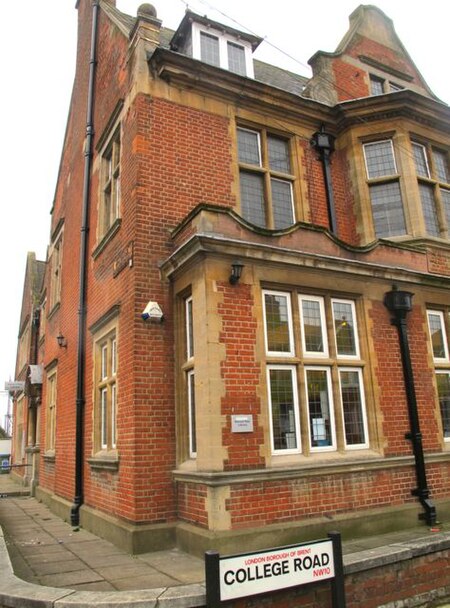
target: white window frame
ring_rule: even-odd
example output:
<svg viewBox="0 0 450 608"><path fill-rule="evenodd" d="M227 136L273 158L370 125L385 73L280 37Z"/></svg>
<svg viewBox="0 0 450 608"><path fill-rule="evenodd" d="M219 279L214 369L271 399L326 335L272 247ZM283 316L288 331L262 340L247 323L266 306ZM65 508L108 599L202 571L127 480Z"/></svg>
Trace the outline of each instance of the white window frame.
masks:
<svg viewBox="0 0 450 608"><path fill-rule="evenodd" d="M430 339L431 350L433 350L432 343L432 337L430 325L430 315L435 315L440 318L440 322L445 353L445 357L435 357L433 352L433 361L436 363L450 363L449 357L448 344L444 312L439 310L427 309L427 321Z"/></svg>
<svg viewBox="0 0 450 608"><path fill-rule="evenodd" d="M270 443L271 451L272 455L279 455L300 454L302 451L302 447L300 427L300 416L298 392L297 370L295 365L270 364L266 366L267 388L269 409ZM291 372L292 388L294 411L294 425L297 448L275 449L274 446L274 436L273 425L272 406L270 370L286 370Z"/></svg>
<svg viewBox="0 0 450 608"><path fill-rule="evenodd" d="M356 313L355 301L351 300L339 298L331 298L331 312L333 323L333 333L335 341L336 355L336 359L349 359L360 360L359 335ZM351 307L355 341L355 355L342 355L338 353L337 339L335 323L335 317L333 305L335 303L349 304Z"/></svg>
<svg viewBox="0 0 450 608"><path fill-rule="evenodd" d="M270 182L275 181L287 184L289 185L290 193L290 205L292 213L292 225L296 224L296 218L294 202L294 194L292 181L270 175ZM272 207L272 215L275 216L275 208L273 192L273 188L271 186L271 195L272 201L271 205Z"/></svg>
<svg viewBox="0 0 450 608"><path fill-rule="evenodd" d="M196 411L195 404L195 372L193 368L187 372L186 378L187 380L187 389L188 411L188 432L189 450L189 454L190 458L195 459L197 456L197 449L194 450L193 442L194 436L194 431L192 423L193 414L195 418ZM194 403L192 403L192 394L191 389L193 388L194 394ZM195 435L195 448L197 448L197 443L196 432Z"/></svg>
<svg viewBox="0 0 450 608"><path fill-rule="evenodd" d="M443 375L450 376L450 369L436 369L435 372L436 377L439 374ZM444 428L442 428L443 432L442 434L444 442L446 443L450 443L450 436L445 436L445 432ZM439 415L441 422L443 426L442 413L440 409L439 399L439 395L437 395L437 405L439 409Z"/></svg>
<svg viewBox="0 0 450 608"><path fill-rule="evenodd" d="M57 367L47 374L47 384L46 391L47 389L46 402L46 439L45 443L46 447L46 452L55 453L56 445L56 420L57 398Z"/></svg>
<svg viewBox="0 0 450 608"><path fill-rule="evenodd" d="M398 176L398 170L393 143L393 139L384 139L380 140L369 142L363 144L364 158L367 179L372 180L383 179L383 177L391 177ZM387 143L388 141L390 144L394 165L395 173L388 173L381 176L370 176L368 162L367 164L366 149L370 146L378 145L383 143Z"/></svg>
<svg viewBox="0 0 450 608"><path fill-rule="evenodd" d="M111 388L111 445L113 449L117 449L117 386L115 383Z"/></svg>
<svg viewBox="0 0 450 608"><path fill-rule="evenodd" d="M254 78L254 74L252 54L252 48L250 43L219 30L193 21L192 26L192 52L195 59L201 60L201 51L200 34L202 32L208 35L217 37L219 42L219 54L220 68L229 70L228 50L227 43L231 42L238 46L241 46L244 50L246 73L246 77Z"/></svg>
<svg viewBox="0 0 450 608"><path fill-rule="evenodd" d="M250 129L245 127L238 126L237 127L237 137L239 137L239 131L244 131L253 135L256 135L258 150L258 155L259 159L257 164L251 163L247 163L238 159L240 165L245 166L254 167L256 166L261 168L263 166L262 159L262 154L261 135L260 131L254 129ZM239 155L239 150L238 153Z"/></svg>
<svg viewBox="0 0 450 608"><path fill-rule="evenodd" d="M103 387L100 391L100 441L101 449L108 449L108 440L107 442L108 434L108 387Z"/></svg>
<svg viewBox="0 0 450 608"><path fill-rule="evenodd" d="M49 256L50 264L50 307L49 312L51 312L56 305L60 302L61 298L62 276L62 265L64 236L64 225L59 231L50 246Z"/></svg>
<svg viewBox="0 0 450 608"><path fill-rule="evenodd" d="M337 449L336 433L334 407L333 392L332 380L330 367L325 366L308 365L304 367L305 395L305 403L307 415L308 426L309 448L311 453L336 451ZM310 425L310 414L308 390L308 381L307 372L310 371L325 371L327 379L327 390L330 418L331 440L331 446L312 446L312 441Z"/></svg>
<svg viewBox="0 0 450 608"><path fill-rule="evenodd" d="M186 360L191 361L194 356L193 324L193 302L192 295L186 298L184 303L185 307L185 320L186 342ZM191 328L192 330L192 341L191 338Z"/></svg>
<svg viewBox="0 0 450 608"><path fill-rule="evenodd" d="M117 415L118 411L117 358L117 325L108 326L104 333L95 338L94 371L96 397L94 417L95 422L94 441L94 452L113 450L117 449Z"/></svg>
<svg viewBox="0 0 450 608"><path fill-rule="evenodd" d="M268 356L281 357L291 357L295 356L295 350L293 326L291 299L291 295L289 292L270 290L263 290L262 293L264 324L265 352ZM267 320L266 307L266 302L265 295L272 295L286 298L288 317L288 321L289 343L290 347L289 351L270 351L268 343Z"/></svg>
<svg viewBox="0 0 450 608"><path fill-rule="evenodd" d="M298 297L299 305L300 325L302 348L304 357L321 359L325 359L329 358L329 354L327 330L324 298L320 296L316 296L304 294L299 294ZM321 327L323 343L323 352L309 351L306 348L303 313L303 301L311 301L319 303L319 307Z"/></svg>
<svg viewBox="0 0 450 608"><path fill-rule="evenodd" d="M100 179L100 188L101 188L98 218L98 224L97 235L100 240L106 237L114 227L121 216L121 189L122 137L120 120L118 120L100 153L101 160ZM108 195L110 199L108 206L106 203Z"/></svg>
<svg viewBox="0 0 450 608"><path fill-rule="evenodd" d="M338 367L339 389L339 393L341 409L342 423L342 431L346 450L357 450L369 448L368 433L368 427L366 406L363 376L362 369L359 367ZM357 372L359 381L359 386L361 402L362 418L364 432L365 442L360 444L348 444L346 439L345 426L344 405L343 403L342 392L341 373L343 372Z"/></svg>

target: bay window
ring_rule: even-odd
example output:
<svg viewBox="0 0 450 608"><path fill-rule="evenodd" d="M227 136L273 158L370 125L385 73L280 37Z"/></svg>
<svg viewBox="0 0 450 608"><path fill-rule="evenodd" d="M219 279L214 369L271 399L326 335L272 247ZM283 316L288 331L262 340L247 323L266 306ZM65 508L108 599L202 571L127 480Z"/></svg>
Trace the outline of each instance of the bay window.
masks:
<svg viewBox="0 0 450 608"><path fill-rule="evenodd" d="M360 351L355 302L344 298L335 298L306 294L296 294L294 299L291 292L265 289L263 293L263 303L271 446L273 455L302 453L308 456L317 452L354 450L369 447L368 432L363 377L363 362L360 357Z"/></svg>

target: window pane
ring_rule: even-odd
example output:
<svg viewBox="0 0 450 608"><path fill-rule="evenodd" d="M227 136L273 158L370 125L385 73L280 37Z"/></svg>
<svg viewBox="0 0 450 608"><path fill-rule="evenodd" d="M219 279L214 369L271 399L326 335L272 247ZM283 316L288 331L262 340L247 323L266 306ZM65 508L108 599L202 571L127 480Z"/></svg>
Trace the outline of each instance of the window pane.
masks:
<svg viewBox="0 0 450 608"><path fill-rule="evenodd" d="M302 312L302 326L304 341L304 348L307 353L314 353L325 354L327 350L325 341L324 340L324 329L322 326L322 319L320 303L318 300L310 300L302 298L301 302Z"/></svg>
<svg viewBox="0 0 450 608"><path fill-rule="evenodd" d="M116 386L114 383L111 388L111 397L112 401L111 406L111 431L112 435L111 439L112 447L116 447L116 429L117 413L116 390Z"/></svg>
<svg viewBox="0 0 450 608"><path fill-rule="evenodd" d="M189 413L188 411L189 419L189 448L191 457L195 456L197 451L196 442L196 422L195 399L195 377L193 371L188 374L188 405Z"/></svg>
<svg viewBox="0 0 450 608"><path fill-rule="evenodd" d="M244 76L246 75L245 52L244 48L241 46L231 42L227 42L228 56L228 66L230 71Z"/></svg>
<svg viewBox="0 0 450 608"><path fill-rule="evenodd" d="M115 339L114 338L111 342L112 357L112 361L111 366L112 367L111 371L112 375L116 375L117 371L117 343Z"/></svg>
<svg viewBox="0 0 450 608"><path fill-rule="evenodd" d="M201 57L202 61L215 66L220 66L219 49L219 39L215 36L208 34L204 32L200 32L200 37Z"/></svg>
<svg viewBox="0 0 450 608"><path fill-rule="evenodd" d="M357 356L357 349L354 320L353 315L353 310L351 302L333 301L333 313L335 332L337 354L341 356Z"/></svg>
<svg viewBox="0 0 450 608"><path fill-rule="evenodd" d="M412 145L416 170L417 174L424 177L429 177L429 171L425 147L421 144L413 143Z"/></svg>
<svg viewBox="0 0 450 608"><path fill-rule="evenodd" d="M389 82L389 88L390 92L394 92L399 91L404 89L404 87L395 83L391 82Z"/></svg>
<svg viewBox="0 0 450 608"><path fill-rule="evenodd" d="M393 151L392 144L390 140L366 144L364 146L368 177L371 178L393 175L397 173Z"/></svg>
<svg viewBox="0 0 450 608"><path fill-rule="evenodd" d="M374 185L370 187L373 217L376 235L379 238L406 234L406 229L400 189L398 182L390 182L392 183Z"/></svg>
<svg viewBox="0 0 450 608"><path fill-rule="evenodd" d="M306 369L307 398L309 417L311 447L333 446L333 437L329 390L328 381L328 375L326 370L316 370Z"/></svg>
<svg viewBox="0 0 450 608"><path fill-rule="evenodd" d="M444 325L444 321L442 313L436 312L428 312L428 320L431 338L433 353L433 357L436 359L447 359L448 357L446 345L446 338Z"/></svg>
<svg viewBox="0 0 450 608"><path fill-rule="evenodd" d="M268 145L269 167L272 170L286 173L290 173L289 145L287 141L283 139L270 136L268 136L267 141Z"/></svg>
<svg viewBox="0 0 450 608"><path fill-rule="evenodd" d="M104 379L108 377L108 349L107 345L103 345L101 348L101 379Z"/></svg>
<svg viewBox="0 0 450 608"><path fill-rule="evenodd" d="M194 351L193 328L193 319L192 298L188 298L185 302L186 328L186 358L189 359L194 356Z"/></svg>
<svg viewBox="0 0 450 608"><path fill-rule="evenodd" d="M441 188L440 191L444 208L447 224L447 228L450 236L450 190L448 190Z"/></svg>
<svg viewBox="0 0 450 608"><path fill-rule="evenodd" d="M107 448L107 389L105 388L101 390L101 422L100 420L101 426L101 448Z"/></svg>
<svg viewBox="0 0 450 608"><path fill-rule="evenodd" d="M429 235L436 236L440 235L438 220L434 196L434 187L427 184L420 183L419 187L426 230Z"/></svg>
<svg viewBox="0 0 450 608"><path fill-rule="evenodd" d="M344 426L346 445L351 446L366 444L366 436L363 412L362 389L360 382L360 375L358 371L354 371L340 370L340 383L344 422Z"/></svg>
<svg viewBox="0 0 450 608"><path fill-rule="evenodd" d="M259 226L266 226L266 217L264 201L264 190L263 177L257 174L242 172L240 174L241 202L241 208L243 217L250 222Z"/></svg>
<svg viewBox="0 0 450 608"><path fill-rule="evenodd" d="M265 315L267 342L267 348L268 352L291 352L290 323L290 310L288 297L283 295L266 293L264 297L265 307Z"/></svg>
<svg viewBox="0 0 450 608"><path fill-rule="evenodd" d="M259 166L261 165L260 150L260 142L259 133L242 129L238 129L237 133L238 137L238 151L239 161L242 163L253 164Z"/></svg>
<svg viewBox="0 0 450 608"><path fill-rule="evenodd" d="M114 181L112 185L113 189L112 197L111 214L111 223L112 225L119 215L120 190L120 176L117 176Z"/></svg>
<svg viewBox="0 0 450 608"><path fill-rule="evenodd" d="M370 81L371 95L380 95L384 93L383 86L383 80L370 76Z"/></svg>
<svg viewBox="0 0 450 608"><path fill-rule="evenodd" d="M293 377L291 369L272 369L269 370L269 383L271 410L272 427L273 437L273 449L278 450L297 449L298 445L298 440L296 430L296 408L294 398Z"/></svg>
<svg viewBox="0 0 450 608"><path fill-rule="evenodd" d="M437 373L436 377L438 392L438 396L442 421L444 436L446 438L450 438L450 373Z"/></svg>
<svg viewBox="0 0 450 608"><path fill-rule="evenodd" d="M275 229L280 229L292 226L294 222L294 218L292 198L292 190L290 182L275 179L271 179L272 198L274 225Z"/></svg>
<svg viewBox="0 0 450 608"><path fill-rule="evenodd" d="M433 149L433 157L435 165L436 173L439 181L447 183L450 183L447 155L444 153Z"/></svg>

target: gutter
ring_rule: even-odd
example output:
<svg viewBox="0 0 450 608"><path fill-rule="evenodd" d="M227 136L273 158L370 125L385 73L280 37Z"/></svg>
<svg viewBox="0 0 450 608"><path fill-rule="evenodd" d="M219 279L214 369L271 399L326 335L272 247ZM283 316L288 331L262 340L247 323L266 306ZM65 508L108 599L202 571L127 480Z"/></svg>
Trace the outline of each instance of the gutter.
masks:
<svg viewBox="0 0 450 608"><path fill-rule="evenodd" d="M92 11L91 44L90 50L86 126L86 135L84 151L84 171L80 254L79 287L78 332L77 363L76 411L75 464L75 485L74 500L71 510L71 525L78 528L80 519L79 510L83 502L83 430L85 398L85 385L84 381L85 369L85 344L87 311L86 307L87 285L87 252L89 229L90 186L94 131L93 120L95 76L97 60L97 35L100 4L98 0L92 0Z"/></svg>

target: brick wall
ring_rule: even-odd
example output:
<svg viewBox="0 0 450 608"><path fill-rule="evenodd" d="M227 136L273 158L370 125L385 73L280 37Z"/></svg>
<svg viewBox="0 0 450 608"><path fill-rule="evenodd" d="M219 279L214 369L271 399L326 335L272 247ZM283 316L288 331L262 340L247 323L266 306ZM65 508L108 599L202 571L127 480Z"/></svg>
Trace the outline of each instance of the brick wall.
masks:
<svg viewBox="0 0 450 608"><path fill-rule="evenodd" d="M367 96L370 94L366 78L366 71L355 66L344 60L335 58L332 64L336 90L338 101L344 101L350 99L354 99Z"/></svg>
<svg viewBox="0 0 450 608"><path fill-rule="evenodd" d="M255 350L257 324L253 311L253 298L250 285L241 284L232 286L228 283L220 283L217 288L223 293L223 301L217 308L222 320L222 330L219 341L226 346L226 357L220 366L226 393L222 401L222 414L227 416L227 423L222 432L223 444L228 450L228 458L224 464L224 470L239 470L264 466L264 460L260 454L260 447L263 443L263 430L258 425L261 403L258 390L261 380L261 368L256 359ZM231 433L231 415L245 414L253 416L254 433Z"/></svg>

